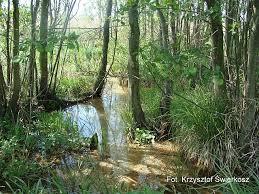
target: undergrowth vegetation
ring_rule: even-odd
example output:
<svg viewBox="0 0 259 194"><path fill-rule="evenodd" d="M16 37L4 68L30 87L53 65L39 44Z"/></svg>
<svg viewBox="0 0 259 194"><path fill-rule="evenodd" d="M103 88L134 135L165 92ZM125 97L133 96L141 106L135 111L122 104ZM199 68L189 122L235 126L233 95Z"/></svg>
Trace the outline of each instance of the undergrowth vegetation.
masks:
<svg viewBox="0 0 259 194"><path fill-rule="evenodd" d="M85 96L86 91L90 91L92 86L91 84L93 81L93 77L91 76L71 76L73 77L65 78L65 77L61 79L57 89L57 95L63 98L68 99L75 99L85 97L84 94Z"/></svg>
<svg viewBox="0 0 259 194"><path fill-rule="evenodd" d="M27 183L34 182L37 177L42 177L53 163L54 159L59 157L62 153L66 153L74 151L79 152L79 151L87 148L89 141L81 136L80 137L76 127L71 125L69 121L64 120L64 116L60 113L54 112L50 114L45 113L39 114L36 120L25 126L19 124L15 125L7 121L2 121L0 128L0 180L6 180L0 184L6 188L6 183L8 183L15 187L17 177Z"/></svg>
<svg viewBox="0 0 259 194"><path fill-rule="evenodd" d="M226 153L226 148L217 145L222 145L221 143L224 133L224 117L225 107L223 102L213 98L213 94L209 91L203 88L196 88L195 90L186 92L180 97L175 97L172 102L172 120L176 125L176 137L183 149L183 151L187 153L188 158L198 160L199 164L211 170L214 169L216 160L217 157L222 158Z"/></svg>

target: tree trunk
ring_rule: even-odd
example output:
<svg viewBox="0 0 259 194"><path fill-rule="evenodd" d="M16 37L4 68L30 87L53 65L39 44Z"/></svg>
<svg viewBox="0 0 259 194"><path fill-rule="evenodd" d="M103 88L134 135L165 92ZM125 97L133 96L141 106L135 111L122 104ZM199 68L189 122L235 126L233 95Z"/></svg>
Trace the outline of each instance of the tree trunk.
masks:
<svg viewBox="0 0 259 194"><path fill-rule="evenodd" d="M255 119L256 105L256 84L258 80L258 75L256 75L259 69L259 65L258 67L259 61L259 1L254 1L254 14L252 22L252 26L250 38L249 42L248 55L247 76L246 84L245 99L245 106L246 110L244 122L244 130L243 132L245 136L250 135L254 124Z"/></svg>
<svg viewBox="0 0 259 194"><path fill-rule="evenodd" d="M163 125L168 125L169 123L169 118L171 102L172 92L172 81L170 77L171 76L170 69L170 64L168 68L168 73L167 77L164 82L164 88L163 86L164 92L163 90L162 98L160 104L160 108L162 119ZM161 48L165 51L164 52L169 54L170 53L169 48L168 22L167 22L165 17L161 9L157 9L160 20L162 32L163 47ZM157 4L159 4L159 1L157 1Z"/></svg>
<svg viewBox="0 0 259 194"><path fill-rule="evenodd" d="M3 71L3 67L1 63L1 60L0 62L0 119L5 116L7 104L6 95L6 85ZM2 10L2 1L0 0L0 10ZM2 17L2 15L0 12L0 17ZM9 13L10 9L10 7L8 10ZM8 2L9 4L10 4L10 2ZM10 5L8 5L8 6L9 7Z"/></svg>
<svg viewBox="0 0 259 194"><path fill-rule="evenodd" d="M11 64L10 47L10 3L11 5L10 0L8 0L7 3L7 13L6 30L6 51L7 67L7 84L10 85L11 83L11 73L12 71Z"/></svg>
<svg viewBox="0 0 259 194"><path fill-rule="evenodd" d="M36 41L36 28L37 14L39 6L39 0L36 0L35 4L34 5L34 0L31 0L31 45L30 49L29 70L29 86L30 84L29 91L30 101L31 101L34 95L35 83L35 79L39 79L36 77L35 76L36 56L36 49L35 45Z"/></svg>
<svg viewBox="0 0 259 194"><path fill-rule="evenodd" d="M226 55L227 62L228 76L227 77L230 83L231 83L229 89L230 94L230 98L232 99L239 96L240 89L238 88L240 87L239 80L239 70L242 63L241 62L240 54L238 54L240 45L239 38L239 34L238 30L234 25L238 18L238 2L235 0L229 0L226 4L227 17L226 20Z"/></svg>
<svg viewBox="0 0 259 194"><path fill-rule="evenodd" d="M106 73L108 57L108 52L110 36L110 20L112 9L112 0L107 0L107 4L106 17L103 29L103 43L102 54L103 52L102 58L102 62L97 79L94 86L94 95L97 96L101 96L104 86L106 77Z"/></svg>
<svg viewBox="0 0 259 194"><path fill-rule="evenodd" d="M6 87L4 78L2 65L0 62L0 118L4 116L6 111L6 96L5 89Z"/></svg>
<svg viewBox="0 0 259 194"><path fill-rule="evenodd" d="M153 11L150 15L150 35L151 41L155 41L154 36L154 30L155 32L154 27L154 16Z"/></svg>
<svg viewBox="0 0 259 194"><path fill-rule="evenodd" d="M40 30L40 41L41 45L40 56L39 60L41 73L40 84L40 95L39 97L41 100L45 99L48 92L48 54L46 49L47 45L48 31L48 14L49 0L42 0L41 5L41 11Z"/></svg>
<svg viewBox="0 0 259 194"><path fill-rule="evenodd" d="M171 6L170 19L170 23L172 36L173 52L175 55L178 49L177 36L176 21L175 23L176 19L175 21L176 16L174 14L174 8L175 7Z"/></svg>
<svg viewBox="0 0 259 194"><path fill-rule="evenodd" d="M213 57L213 61L214 79L214 87L215 95L224 99L228 98L227 97L226 80L226 74L224 64L224 59L223 38L223 31L222 20L221 5L221 1L213 0L206 0L207 5L209 10L210 10L210 16L212 40L213 49L212 53Z"/></svg>
<svg viewBox="0 0 259 194"><path fill-rule="evenodd" d="M145 127L146 123L144 113L141 106L140 97L140 84L139 63L138 58L139 50L140 38L139 19L138 4L139 0L135 0L130 7L128 12L130 29L129 42L129 57L128 66L129 78L131 93L131 103L133 114L133 116L136 127Z"/></svg>
<svg viewBox="0 0 259 194"><path fill-rule="evenodd" d="M14 120L16 120L19 108L16 106L18 106L18 102L21 89L20 67L20 65L18 61L19 55L19 10L19 0L13 0L13 65L12 63L13 69L13 92L9 103L11 114Z"/></svg>

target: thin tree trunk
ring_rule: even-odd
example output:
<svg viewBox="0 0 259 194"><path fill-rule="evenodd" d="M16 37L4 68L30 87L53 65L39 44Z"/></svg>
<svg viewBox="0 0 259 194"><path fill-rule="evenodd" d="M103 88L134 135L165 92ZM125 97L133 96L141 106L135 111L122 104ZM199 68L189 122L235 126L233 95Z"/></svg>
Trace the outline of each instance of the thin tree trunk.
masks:
<svg viewBox="0 0 259 194"><path fill-rule="evenodd" d="M214 87L215 95L224 99L228 98L227 97L226 80L226 75L224 63L224 59L223 38L223 32L222 19L222 15L220 7L221 5L221 1L213 0L206 0L206 2L210 11L211 32L212 33L213 55L213 59L214 81Z"/></svg>
<svg viewBox="0 0 259 194"><path fill-rule="evenodd" d="M168 126L169 122L169 118L171 102L172 92L172 81L170 78L171 75L170 70L170 64L168 68L168 73L167 77L164 82L164 88L163 86L164 92L163 90L162 98L160 104L160 108L162 119L162 124ZM169 54L170 53L169 48L168 22L167 22L165 17L161 9L157 9L160 20L162 32L163 47L161 48L165 51L164 52ZM158 6L159 5L159 1L157 1Z"/></svg>
<svg viewBox="0 0 259 194"><path fill-rule="evenodd" d="M110 35L110 20L112 9L112 0L107 0L107 4L106 17L103 29L103 39L102 58L102 62L97 79L94 86L94 95L97 96L101 96L104 86L107 67L108 59L108 54Z"/></svg>
<svg viewBox="0 0 259 194"><path fill-rule="evenodd" d="M143 38L145 39L147 34L147 7L145 4L143 10L144 14L143 12L144 16L144 19L143 17L144 23L143 26L144 24L143 32L144 30L143 34Z"/></svg>
<svg viewBox="0 0 259 194"><path fill-rule="evenodd" d="M6 86L4 78L2 65L0 62L0 118L4 116L6 111L6 104L7 106L6 101L7 103L6 98L6 94L5 90Z"/></svg>
<svg viewBox="0 0 259 194"><path fill-rule="evenodd" d="M57 82L57 79L59 70L59 66L61 53L63 46L64 40L65 40L64 38L66 34L67 30L67 25L68 27L70 17L76 2L76 0L72 1L71 0L71 4L68 7L68 8L65 20L61 34L62 34L62 37L60 41L58 50L54 65L54 66L51 72L51 75L48 89L51 90L51 91L54 95L56 91ZM54 85L53 86L53 87L50 86ZM54 78L54 82L53 80Z"/></svg>
<svg viewBox="0 0 259 194"><path fill-rule="evenodd" d="M171 30L172 36L173 51L174 55L176 53L178 49L177 36L177 32L175 18L177 17L174 14L174 8L175 7L171 6L170 19Z"/></svg>
<svg viewBox="0 0 259 194"><path fill-rule="evenodd" d="M49 0L42 0L41 3L41 11L40 30L40 41L41 43L40 58L39 60L41 73L40 82L40 99L42 100L45 98L48 91L48 54L46 50L47 45L48 31L48 14Z"/></svg>
<svg viewBox="0 0 259 194"><path fill-rule="evenodd" d="M19 35L20 37L19 30L19 0L13 0L13 66L13 93L9 103L11 114L14 120L16 120L19 108L18 107L18 102L21 89L20 67L20 65L18 61L19 55Z"/></svg>
<svg viewBox="0 0 259 194"><path fill-rule="evenodd" d="M36 39L36 28L37 14L39 6L39 0L36 0L35 4L34 5L34 0L31 0L31 45L30 49L29 70L29 86L30 84L29 91L30 101L31 101L34 95L35 83L35 79L37 79L37 77L35 77L36 56L36 45L35 47Z"/></svg>
<svg viewBox="0 0 259 194"><path fill-rule="evenodd" d="M140 82L139 65L138 56L139 52L140 36L139 21L139 17L138 6L139 0L135 0L130 7L128 12L130 29L129 44L129 57L128 66L129 78L131 94L131 103L133 115L134 120L136 127L145 127L146 123L144 113L141 106L140 97Z"/></svg>
<svg viewBox="0 0 259 194"><path fill-rule="evenodd" d="M154 16L153 11L150 15L150 29L151 41L154 41Z"/></svg>
<svg viewBox="0 0 259 194"><path fill-rule="evenodd" d="M8 0L7 3L7 13L6 30L6 51L7 67L7 85L10 85L11 83L11 75L12 69L11 64L10 47L10 3L11 5L10 0Z"/></svg>
<svg viewBox="0 0 259 194"><path fill-rule="evenodd" d="M246 137L251 134L253 127L255 119L256 105L256 84L258 80L258 76L255 74L258 72L259 68L258 66L259 62L259 1L254 1L254 14L252 22L252 28L249 43L248 55L247 76L246 86L245 99L245 104L246 110L244 124L244 130L243 132L245 136Z"/></svg>

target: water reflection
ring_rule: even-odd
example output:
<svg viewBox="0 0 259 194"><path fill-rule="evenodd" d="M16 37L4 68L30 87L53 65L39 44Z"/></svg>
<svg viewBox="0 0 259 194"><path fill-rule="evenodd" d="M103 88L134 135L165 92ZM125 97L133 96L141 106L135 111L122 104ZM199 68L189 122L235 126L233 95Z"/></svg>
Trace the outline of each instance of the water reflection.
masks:
<svg viewBox="0 0 259 194"><path fill-rule="evenodd" d="M77 125L80 133L81 133L82 136L87 137L91 137L95 134L97 133L98 135L98 139L99 137L101 142L102 141L101 130L101 125L99 121L99 116L96 110L92 105L84 104L78 104L78 105L67 108L65 112L66 112L66 116L70 118L72 123Z"/></svg>
<svg viewBox="0 0 259 194"><path fill-rule="evenodd" d="M91 100L88 104L80 104L70 107L65 110L65 115L71 118L71 122L77 125L81 134L85 137L91 137L97 134L99 147L99 152L109 154L114 160L120 159L125 151L126 141L124 129L125 127L121 114L121 110L125 109L125 108L128 103L128 97L127 88L121 87L116 79L109 79L106 85L102 99L95 99Z"/></svg>

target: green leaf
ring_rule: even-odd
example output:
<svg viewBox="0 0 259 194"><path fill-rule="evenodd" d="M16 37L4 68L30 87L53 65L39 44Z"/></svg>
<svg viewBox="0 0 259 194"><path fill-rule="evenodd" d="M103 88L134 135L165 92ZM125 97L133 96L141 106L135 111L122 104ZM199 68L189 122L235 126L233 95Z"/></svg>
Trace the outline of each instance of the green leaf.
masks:
<svg viewBox="0 0 259 194"><path fill-rule="evenodd" d="M21 60L22 59L18 56L15 56L13 59L13 63L19 63Z"/></svg>
<svg viewBox="0 0 259 194"><path fill-rule="evenodd" d="M189 75L193 76L196 75L197 71L198 71L196 67L190 67L188 70Z"/></svg>
<svg viewBox="0 0 259 194"><path fill-rule="evenodd" d="M36 48L39 52L43 52L44 50L44 48L40 41L37 41L36 44Z"/></svg>
<svg viewBox="0 0 259 194"><path fill-rule="evenodd" d="M54 50L54 46L56 46L52 43L48 43L48 44L46 48L47 53L48 52L52 52Z"/></svg>
<svg viewBox="0 0 259 194"><path fill-rule="evenodd" d="M75 49L75 44L71 42L68 42L67 45L68 49L72 49L71 50Z"/></svg>

